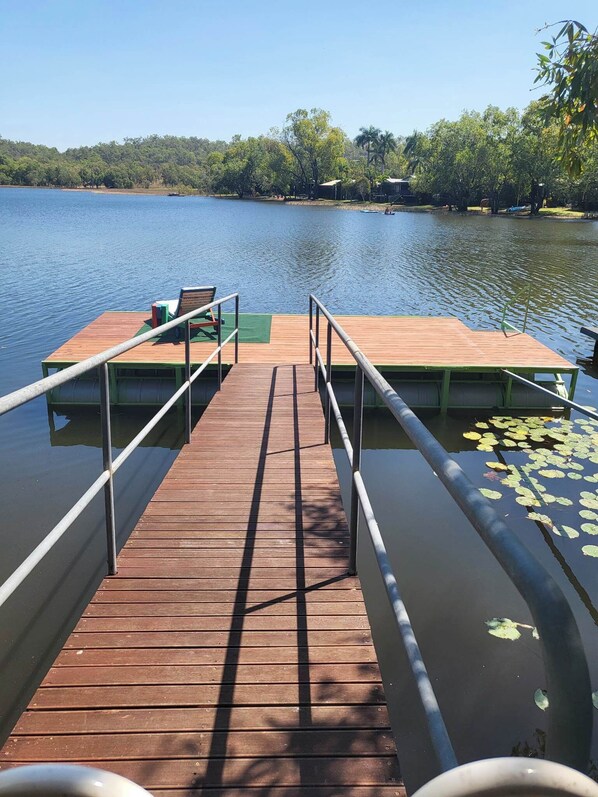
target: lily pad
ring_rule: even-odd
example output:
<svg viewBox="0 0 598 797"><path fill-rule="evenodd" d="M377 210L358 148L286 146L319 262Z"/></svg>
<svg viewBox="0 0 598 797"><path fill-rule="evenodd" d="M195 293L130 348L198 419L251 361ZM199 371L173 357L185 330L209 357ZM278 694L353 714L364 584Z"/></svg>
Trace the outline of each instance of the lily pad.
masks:
<svg viewBox="0 0 598 797"><path fill-rule="evenodd" d="M477 422L476 424L475 422L475 427L479 429L484 429L486 430L490 428L488 423L484 422Z"/></svg>
<svg viewBox="0 0 598 797"><path fill-rule="evenodd" d="M564 472L556 469L545 469L538 472L545 478L564 478L565 476Z"/></svg>
<svg viewBox="0 0 598 797"><path fill-rule="evenodd" d="M515 488L515 492L519 495L526 496L534 496L534 492L528 487L518 484Z"/></svg>
<svg viewBox="0 0 598 797"><path fill-rule="evenodd" d="M537 689L534 693L534 701L538 708L545 712L549 706L549 702L548 698L547 691L542 689Z"/></svg>
<svg viewBox="0 0 598 797"><path fill-rule="evenodd" d="M495 419L491 419L490 422L495 428L500 429L506 429L508 428L508 424L500 420Z"/></svg>
<svg viewBox="0 0 598 797"><path fill-rule="evenodd" d="M481 494L488 499L493 500L498 500L502 498L502 494L498 491L485 488L480 488Z"/></svg>
<svg viewBox="0 0 598 797"><path fill-rule="evenodd" d="M502 479L501 478L501 483L509 487L516 488L521 482L521 476L513 474L509 474L509 475Z"/></svg>
<svg viewBox="0 0 598 797"><path fill-rule="evenodd" d="M521 634L517 627L519 624L507 618L492 618L494 619L484 621L488 628L488 633L499 638L514 641L520 638Z"/></svg>
<svg viewBox="0 0 598 797"><path fill-rule="evenodd" d="M579 480L582 478L581 474L580 474L576 472L569 472L568 474L567 472L567 477L572 480Z"/></svg>
<svg viewBox="0 0 598 797"><path fill-rule="evenodd" d="M570 447L564 444L557 444L553 447L558 451L565 456L570 457L573 453L573 449Z"/></svg>
<svg viewBox="0 0 598 797"><path fill-rule="evenodd" d="M562 506L572 506L573 502L569 499L565 497L556 497L556 503L557 503Z"/></svg>
<svg viewBox="0 0 598 797"><path fill-rule="evenodd" d="M503 438L501 441L502 445L507 448L513 448L517 446L516 442L508 438Z"/></svg>
<svg viewBox="0 0 598 797"><path fill-rule="evenodd" d="M586 509L579 511L579 515L583 518L587 520L598 520L598 513L594 512L594 511Z"/></svg>
<svg viewBox="0 0 598 797"><path fill-rule="evenodd" d="M561 534L561 530L567 538L572 539L578 538L580 536L578 531L572 527L565 525L558 526L554 525L552 531L558 536L564 536Z"/></svg>
<svg viewBox="0 0 598 797"><path fill-rule="evenodd" d="M530 496L519 496L514 500L519 504L527 508L540 507L542 503L535 498L536 497Z"/></svg>
<svg viewBox="0 0 598 797"><path fill-rule="evenodd" d="M594 545L587 545L582 547L582 553L587 556L592 557L598 558L598 546Z"/></svg>
<svg viewBox="0 0 598 797"><path fill-rule="evenodd" d="M581 525L581 530L588 534L593 535L598 535L598 525L591 523L585 523Z"/></svg>
<svg viewBox="0 0 598 797"><path fill-rule="evenodd" d="M469 432L463 433L463 437L469 440L480 440L482 436L480 433L471 431L472 432Z"/></svg>
<svg viewBox="0 0 598 797"><path fill-rule="evenodd" d="M554 526L553 525L551 518L547 515L535 512L528 513L527 518L534 521L540 522L550 527Z"/></svg>
<svg viewBox="0 0 598 797"><path fill-rule="evenodd" d="M492 462L490 461L485 463L487 467L497 471L506 471L508 470L508 466L500 462Z"/></svg>

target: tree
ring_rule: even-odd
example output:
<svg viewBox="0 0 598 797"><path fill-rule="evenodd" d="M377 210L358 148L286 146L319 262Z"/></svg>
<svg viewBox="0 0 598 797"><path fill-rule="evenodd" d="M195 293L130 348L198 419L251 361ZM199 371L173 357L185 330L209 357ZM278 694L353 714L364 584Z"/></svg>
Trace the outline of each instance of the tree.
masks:
<svg viewBox="0 0 598 797"><path fill-rule="evenodd" d="M425 143L425 134L415 130L411 135L406 138L403 153L407 160L409 172L413 174L418 168Z"/></svg>
<svg viewBox="0 0 598 797"><path fill-rule="evenodd" d="M259 173L263 158L263 153L258 138L249 138L243 141L239 136L235 136L230 146L224 154L220 173L216 187L222 191L235 192L240 199L246 194L254 195L259 189Z"/></svg>
<svg viewBox="0 0 598 797"><path fill-rule="evenodd" d="M340 128L330 126L330 113L318 108L308 111L301 108L287 116L285 125L281 133L281 140L292 157L292 176L295 184L313 198L317 198L320 182L336 177L343 165L344 136Z"/></svg>
<svg viewBox="0 0 598 797"><path fill-rule="evenodd" d="M490 201L491 214L497 214L500 206L501 193L508 182L513 179L513 150L520 124L519 114L515 108L508 108L505 112L495 106L488 106L481 117L486 136L487 146L480 151L481 159L480 165L483 189Z"/></svg>
<svg viewBox="0 0 598 797"><path fill-rule="evenodd" d="M378 159L383 171L386 167L386 161L387 155L397 150L397 142L394 135L390 131L386 131L383 133L379 133L376 145L375 157Z"/></svg>
<svg viewBox="0 0 598 797"><path fill-rule="evenodd" d="M376 154L379 144L380 136L382 135L381 130L373 126L369 126L368 128L362 127L359 133L354 140L356 145L366 151L366 162L368 167L370 167L376 158Z"/></svg>
<svg viewBox="0 0 598 797"><path fill-rule="evenodd" d="M557 156L557 131L554 124L547 127L539 104L535 102L530 104L522 115L520 128L513 143L513 173L520 193L529 197L532 215L537 215L555 179L560 171Z"/></svg>
<svg viewBox="0 0 598 797"><path fill-rule="evenodd" d="M550 42L543 42L546 54L538 54L538 74L534 82L550 87L551 91L540 100L545 119L556 122L558 129L559 156L570 174L579 176L582 166L581 151L586 141L598 141L598 34L589 32L580 22L566 20L558 33Z"/></svg>
<svg viewBox="0 0 598 797"><path fill-rule="evenodd" d="M418 190L442 196L447 200L450 210L454 204L458 210L465 211L473 194L481 189L481 180L488 144L481 114L474 112L465 112L456 123L442 120L434 124L425 135L419 135L410 149L411 158L415 158L418 163L415 186Z"/></svg>

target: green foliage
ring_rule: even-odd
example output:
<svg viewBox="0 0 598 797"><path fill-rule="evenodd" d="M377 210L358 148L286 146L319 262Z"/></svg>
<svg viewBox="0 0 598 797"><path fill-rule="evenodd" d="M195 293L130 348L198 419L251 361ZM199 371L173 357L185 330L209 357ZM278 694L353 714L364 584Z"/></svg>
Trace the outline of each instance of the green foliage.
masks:
<svg viewBox="0 0 598 797"><path fill-rule="evenodd" d="M63 154L51 148L20 142L14 142L0 138L0 184L34 185L66 187L78 186L96 188L103 186L111 188L123 188L161 186L184 186L197 190L210 190L211 178L208 160L211 152L227 149L225 142L211 142L205 139L164 136L150 136L145 138L127 139L122 143L113 142L66 150Z"/></svg>
<svg viewBox="0 0 598 797"><path fill-rule="evenodd" d="M583 168L583 151L587 144L598 141L598 34L589 32L579 21L566 20L556 35L550 41L544 42L545 53L538 55L538 73L535 82L550 87L550 93L542 98L541 105L545 119L557 122L559 155L571 176L579 176Z"/></svg>
<svg viewBox="0 0 598 797"><path fill-rule="evenodd" d="M291 174L296 193L305 193L313 198L317 198L320 182L340 177L346 165L344 157L344 134L340 128L331 126L329 112L315 108L310 111L299 109L287 116L286 123L279 138L292 158Z"/></svg>
<svg viewBox="0 0 598 797"><path fill-rule="evenodd" d="M465 112L456 123L442 120L434 124L426 134L418 138L414 152L418 162L416 186L418 190L445 198L449 206L456 205L458 210L466 210L480 183L480 177L487 154L488 143L486 139L486 133L481 115L476 112Z"/></svg>

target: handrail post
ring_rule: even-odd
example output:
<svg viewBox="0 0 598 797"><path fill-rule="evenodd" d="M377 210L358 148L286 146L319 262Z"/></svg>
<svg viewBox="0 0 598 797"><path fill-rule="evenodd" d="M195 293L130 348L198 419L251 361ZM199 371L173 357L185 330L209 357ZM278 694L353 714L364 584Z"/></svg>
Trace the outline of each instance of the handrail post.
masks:
<svg viewBox="0 0 598 797"><path fill-rule="evenodd" d="M218 306L218 389L220 392L222 383L222 353L221 349L222 343L222 306L220 303Z"/></svg>
<svg viewBox="0 0 598 797"><path fill-rule="evenodd" d="M235 328L237 332L235 336L235 343L234 352L235 364L239 363L239 296L237 293L235 296Z"/></svg>
<svg viewBox="0 0 598 797"><path fill-rule="evenodd" d="M114 512L114 495L112 461L112 445L110 411L110 395L108 365L104 362L99 368L100 402L102 437L103 469L109 471L109 478L104 486L105 518L107 541L107 555L108 575L115 575L117 571L117 562L116 539Z"/></svg>
<svg viewBox="0 0 598 797"><path fill-rule="evenodd" d="M360 470L361 464L362 438L364 373L357 363L355 375L354 400L353 435L353 450L351 492L350 527L349 575L355 575L357 571L357 545L359 512L360 508L357 488L355 483L354 474Z"/></svg>
<svg viewBox="0 0 598 797"><path fill-rule="evenodd" d="M315 336L314 368L315 369L314 380L314 391L318 392L319 388L319 365L317 356L317 352L319 349L319 323L320 319L319 306L316 304Z"/></svg>
<svg viewBox="0 0 598 797"><path fill-rule="evenodd" d="M309 345L309 365L313 364L313 344L311 334L313 327L313 299L311 295L309 297L309 331L308 335Z"/></svg>
<svg viewBox="0 0 598 797"><path fill-rule="evenodd" d="M185 442L190 444L192 423L191 414L192 397L191 394L191 387L190 383L184 395L185 423ZM185 321L185 381L190 382L191 373L190 354L190 321Z"/></svg>
<svg viewBox="0 0 598 797"><path fill-rule="evenodd" d="M531 298L531 284L529 284L527 292L527 298L525 307L525 311L522 330L525 333L527 325L529 311L529 307Z"/></svg>
<svg viewBox="0 0 598 797"><path fill-rule="evenodd" d="M325 443L329 443L330 437L331 415L331 404L328 386L331 382L331 360L332 338L332 327L329 321L327 327L327 343L326 366L326 380L325 403Z"/></svg>

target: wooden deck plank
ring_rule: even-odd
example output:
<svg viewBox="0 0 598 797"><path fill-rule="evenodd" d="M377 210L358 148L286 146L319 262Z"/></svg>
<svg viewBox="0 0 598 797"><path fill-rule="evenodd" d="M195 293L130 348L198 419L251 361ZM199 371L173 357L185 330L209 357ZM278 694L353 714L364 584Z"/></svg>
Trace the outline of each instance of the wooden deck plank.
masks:
<svg viewBox="0 0 598 797"><path fill-rule="evenodd" d="M212 684L216 683L271 684L284 683L289 684L306 683L358 683L362 681L381 682L377 663L359 664L352 663L317 664L309 662L306 666L294 663L290 664L270 663L239 664L233 673L224 665L150 665L146 663L126 665L66 666L52 668L44 680L41 686L76 686L162 684Z"/></svg>
<svg viewBox="0 0 598 797"><path fill-rule="evenodd" d="M508 333L498 330L471 330L456 318L393 316L336 316L337 320L358 343L360 348L373 363L380 366L475 368L542 368L566 371L574 366L526 333ZM147 312L111 312L105 312L49 356L46 362L65 363L77 362L134 336L148 316ZM308 349L308 317L299 315L275 315L272 319L270 344L240 343L240 359L242 363L265 364L290 364L306 361ZM155 343L150 341L141 345L117 359L120 363L184 364L184 345L180 343ZM354 365L354 361L341 342L333 335L332 362L336 365ZM216 347L215 343L197 343L191 345L191 360L200 363ZM233 348L230 344L223 350L223 362L232 363ZM228 415L235 414L232 407Z"/></svg>
<svg viewBox="0 0 598 797"><path fill-rule="evenodd" d="M256 712L255 708L234 706L225 715L213 706L207 707L179 708L103 709L91 711L80 710L54 711L27 711L18 721L12 738L30 735L71 736L75 727L77 734L177 732L207 732L228 729L232 731L245 730L301 730L305 724L296 706L270 706L267 711ZM324 729L331 728L390 728L386 705L373 705L363 706L356 710L355 706L336 704L333 706L315 705L311 707L311 727Z"/></svg>
<svg viewBox="0 0 598 797"><path fill-rule="evenodd" d="M160 795L273 795L387 797L404 794L379 671L358 578L347 576L348 531L331 451L323 442L323 417L310 366L261 366L235 365L154 496L119 557L119 575L104 580L0 753L0 769L38 761L76 761L121 773Z"/></svg>
<svg viewBox="0 0 598 797"><path fill-rule="evenodd" d="M248 781L255 788L269 789L272 784L300 789L306 786L320 786L335 783L338 790L347 786L389 784L396 783L401 780L395 755L368 757L359 756L311 757L294 756L291 752L288 758L263 756L236 758L213 757L203 758L198 756L182 759L123 760L105 759L94 759L93 764L101 769L112 771L138 783L142 783L151 791L160 788L180 788L181 783L188 784L187 788L202 787L202 795L204 784L217 782L223 788L244 788ZM8 769L15 764L4 764ZM296 793L301 797L301 790Z"/></svg>

